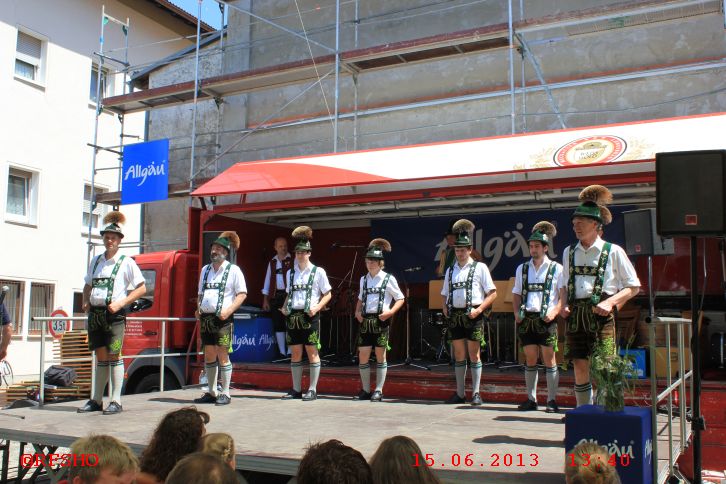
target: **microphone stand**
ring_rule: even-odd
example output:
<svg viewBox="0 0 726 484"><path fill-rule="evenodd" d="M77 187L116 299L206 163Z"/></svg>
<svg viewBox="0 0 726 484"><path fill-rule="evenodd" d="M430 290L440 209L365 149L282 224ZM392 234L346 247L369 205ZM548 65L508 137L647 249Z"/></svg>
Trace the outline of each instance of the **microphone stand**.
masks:
<svg viewBox="0 0 726 484"><path fill-rule="evenodd" d="M424 370L431 371L430 366L414 363L410 355L410 323L409 314L410 302L409 298L410 294L409 284L405 277L405 271L403 271L402 280L405 285L406 307L405 319L406 325L406 357L403 363L393 364L395 365L389 365L390 368L401 366L412 366Z"/></svg>

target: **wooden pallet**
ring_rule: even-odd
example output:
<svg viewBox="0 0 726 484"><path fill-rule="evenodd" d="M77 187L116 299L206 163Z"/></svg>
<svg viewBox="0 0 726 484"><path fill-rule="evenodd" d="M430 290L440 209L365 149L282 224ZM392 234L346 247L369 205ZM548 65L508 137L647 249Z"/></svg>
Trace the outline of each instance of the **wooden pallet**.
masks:
<svg viewBox="0 0 726 484"><path fill-rule="evenodd" d="M89 397L91 388L92 354L87 345L87 331L83 330L66 332L60 339L54 340L52 349L53 359L57 361L60 366L70 367L76 369L77 377L72 386L53 388L45 387L45 401L59 399L83 399ZM4 405L18 400L27 398L29 394L39 390L39 381L35 379L16 383L5 389L0 390L0 402ZM82 358L87 358L87 361L68 361Z"/></svg>

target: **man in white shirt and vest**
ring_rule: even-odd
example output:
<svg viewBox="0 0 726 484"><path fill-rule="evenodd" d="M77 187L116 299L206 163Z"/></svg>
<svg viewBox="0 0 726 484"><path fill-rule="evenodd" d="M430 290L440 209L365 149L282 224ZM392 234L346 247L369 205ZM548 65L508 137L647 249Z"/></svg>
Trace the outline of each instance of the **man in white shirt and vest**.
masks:
<svg viewBox="0 0 726 484"><path fill-rule="evenodd" d="M225 231L212 243L210 249L211 263L202 267L198 289L198 303L197 316L200 321L200 335L204 350L205 368L208 384L208 392L193 401L197 403L215 403L215 405L226 405L231 402L230 385L233 367L229 358L232 346L233 324L233 314L246 299L247 289L243 273L237 265L229 261L232 253L239 249L240 239L234 231ZM217 394L217 383L218 371L221 375L222 391Z"/></svg>
<svg viewBox="0 0 726 484"><path fill-rule="evenodd" d="M324 269L315 265L310 262L312 229L306 226L299 226L291 234L296 241L295 249L295 261L286 275L288 294L281 310L286 317L287 335L287 343L292 352L291 365L293 388L282 398L286 400L293 399L301 399L305 401L313 401L317 399L317 385L320 373L321 364L318 352L320 348L320 312L331 299L331 287ZM310 380L308 392L302 395L303 348L305 348L310 366Z"/></svg>
<svg viewBox="0 0 726 484"><path fill-rule="evenodd" d="M549 259L546 253L556 234L555 226L545 220L534 225L528 244L531 260L519 265L515 274L515 284L513 288L513 310L518 332L518 337L526 358L525 378L527 398L518 408L522 411L538 410L536 394L538 375L537 360L541 349L547 383L546 413L555 413L559 410L556 401L559 377L555 354L558 346L557 324L556 319L560 311L558 283L563 267L558 263Z"/></svg>
<svg viewBox="0 0 726 484"><path fill-rule="evenodd" d="M612 215L605 205L612 201L612 193L606 188L597 184L584 188L579 196L581 202L572 215L573 228L578 241L576 245L567 247L563 253L563 272L558 285L562 302L560 314L567 319L566 332L565 359L573 359L575 374L575 393L578 406L592 403L592 386L590 380L590 357L597 349L615 352L615 311L639 292L640 282L633 266L622 248L600 238L597 232L612 221Z"/></svg>
<svg viewBox="0 0 726 484"><path fill-rule="evenodd" d="M471 362L472 376L472 405L482 405L482 400L479 391L482 370L481 349L485 343L484 334L484 323L491 312L491 307L497 295L496 288L486 264L472 260L472 239L475 226L470 220L462 219L454 223L453 230L456 235L455 248L456 262L446 270L444 282L441 294L443 298L443 312L448 324L448 334L454 349L457 391L445 402L451 404L465 403L465 382L467 366L467 353Z"/></svg>
<svg viewBox="0 0 726 484"><path fill-rule="evenodd" d="M383 397L383 388L387 372L386 352L390 349L389 342L390 324L395 314L404 304L404 297L394 276L384 271L384 252L391 252L391 245L387 240L380 238L371 240L365 257L365 261L368 273L361 277L359 294L354 316L360 324L357 345L359 353L359 371L361 378L362 388L354 400L368 400L374 402L381 402ZM376 377L376 386L372 394L370 390L370 366L369 361L372 348L374 348L377 362Z"/></svg>
<svg viewBox="0 0 726 484"><path fill-rule="evenodd" d="M286 356L286 332L285 317L280 310L285 300L286 294L286 282L285 275L292 265L292 258L288 251L287 241L285 237L277 237L274 242L274 247L276 254L268 263L265 278L264 286L262 290L263 297L263 310L270 312L278 346L279 352L283 357Z"/></svg>
<svg viewBox="0 0 726 484"><path fill-rule="evenodd" d="M103 222L106 226L101 232L105 251L91 259L85 281L83 292L83 311L88 313L88 348L96 353L95 379L90 400L76 411L80 413L102 411L105 415L122 413L121 398L121 391L124 375L124 367L121 354L125 330L126 314L125 307L146 294L145 280L133 258L118 254L119 246L124 236L122 226L125 222L125 217L121 212L111 211L104 217ZM111 401L106 409L102 409L104 388L110 379ZM127 293L129 287L134 289Z"/></svg>

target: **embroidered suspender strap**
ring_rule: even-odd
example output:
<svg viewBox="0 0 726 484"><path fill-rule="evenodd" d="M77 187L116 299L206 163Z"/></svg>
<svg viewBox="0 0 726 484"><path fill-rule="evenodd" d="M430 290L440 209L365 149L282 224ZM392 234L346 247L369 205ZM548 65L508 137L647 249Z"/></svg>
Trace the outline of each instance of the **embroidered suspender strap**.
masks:
<svg viewBox="0 0 726 484"><path fill-rule="evenodd" d="M221 312L224 298L224 291L226 287L226 284L228 277L232 264L230 262L226 268L219 283L208 283L208 277L212 264L209 264L205 270L203 290L212 289L218 289L218 298L215 313L218 317Z"/></svg>
<svg viewBox="0 0 726 484"><path fill-rule="evenodd" d="M91 273L92 277L92 287L107 288L105 303L108 306L112 301L113 290L116 276L125 257L124 255L120 256L113 269L109 278L94 278L93 275L94 275L100 260L101 254L96 259L93 269Z"/></svg>
<svg viewBox="0 0 726 484"><path fill-rule="evenodd" d="M568 299L568 303L571 304L574 302L574 291L575 293L574 282L575 276L594 276L595 278L591 300L592 305L600 303L604 281L604 275L608 260L612 244L606 241L601 252L597 267L587 266L579 266L575 267L574 262L574 250L570 247L569 262Z"/></svg>
<svg viewBox="0 0 726 484"><path fill-rule="evenodd" d="M290 275L289 284L290 290L287 307L288 313L293 311L292 306L293 295L295 291L306 291L304 311L307 313L310 308L312 294L312 290L317 267L313 265L307 282L306 284L294 285L294 273L295 269L293 264L290 270Z"/></svg>
<svg viewBox="0 0 726 484"><path fill-rule="evenodd" d="M449 278L449 292L447 304L450 311L453 307L453 291L456 289L465 289L466 292L465 301L466 314L470 313L472 308L472 289L474 276L477 265L477 261L473 261L469 270L466 281L454 283L453 280L453 265L450 269Z"/></svg>
<svg viewBox="0 0 726 484"><path fill-rule="evenodd" d="M540 318L544 319L546 315L549 308L551 292L552 285L554 280L554 275L557 267L555 262L551 261L548 269L546 279L544 285L542 289L543 295L540 312Z"/></svg>
<svg viewBox="0 0 726 484"><path fill-rule="evenodd" d="M523 319L525 316L526 303L528 295L529 290L528 283L528 274L529 266L528 262L525 262L522 267L521 277L522 281L522 287L521 302L519 312L520 319Z"/></svg>
<svg viewBox="0 0 726 484"><path fill-rule="evenodd" d="M364 276L363 292L364 298L364 312L367 305L367 299L370 294L377 294L379 299L378 300L377 315L379 315L383 312L384 298L386 289L388 282L390 278L390 273L387 273L384 278L380 287L376 288L368 288L367 283L368 275Z"/></svg>

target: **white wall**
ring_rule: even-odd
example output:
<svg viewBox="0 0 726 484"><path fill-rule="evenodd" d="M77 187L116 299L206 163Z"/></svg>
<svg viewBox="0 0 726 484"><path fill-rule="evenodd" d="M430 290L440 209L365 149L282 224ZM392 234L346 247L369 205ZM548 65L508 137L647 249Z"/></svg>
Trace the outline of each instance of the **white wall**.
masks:
<svg viewBox="0 0 726 484"><path fill-rule="evenodd" d="M87 248L82 219L84 183L91 183L92 149L86 145L93 141L95 109L89 95L93 51L98 51L101 19L101 2L89 0L5 0L0 11L0 89L3 113L0 120L0 278L22 281L25 285L24 313L20 334L10 347L10 359L16 374L26 374L38 371L37 337L28 336L30 282L50 283L55 286L53 308L63 308L70 314L73 309L73 292L82 290L86 266ZM157 60L191 44L181 40L151 45L147 44L180 37L177 33L162 27L118 2L109 0L104 2L107 14L122 20L130 17L129 62L134 66ZM37 217L28 224L13 223L6 213L8 171L12 166L37 173ZM14 75L17 29L26 30L44 40L44 64L41 81L33 84ZM98 146L119 145L120 123L115 115L104 113L100 116ZM123 35L119 26L109 22L106 26L105 51L115 58L123 58L123 41ZM139 205L121 207L128 219L125 241L138 241L140 237ZM144 137L144 114L126 116L124 133ZM99 171L95 183L112 191L117 191L118 170ZM118 166L117 155L101 151L97 160L97 167ZM115 76L115 93L120 94L123 88L123 76ZM137 253L138 249L126 249L127 254ZM107 64L111 68L119 69L119 65ZM136 141L127 137L125 143Z"/></svg>

